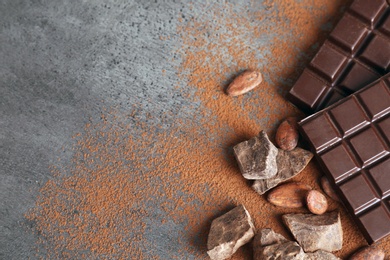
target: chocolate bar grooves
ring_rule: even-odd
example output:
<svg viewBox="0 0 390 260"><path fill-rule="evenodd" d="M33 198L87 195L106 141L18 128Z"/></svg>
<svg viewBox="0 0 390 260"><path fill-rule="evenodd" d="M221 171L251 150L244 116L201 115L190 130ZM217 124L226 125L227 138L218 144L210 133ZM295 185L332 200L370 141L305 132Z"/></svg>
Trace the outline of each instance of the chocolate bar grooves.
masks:
<svg viewBox="0 0 390 260"><path fill-rule="evenodd" d="M335 189L339 194L352 217L354 218L364 234L368 242L372 243L390 234L390 96L390 73L359 91L329 107L313 115L306 118L299 123L300 130L309 143L317 159L332 183Z"/></svg>
<svg viewBox="0 0 390 260"><path fill-rule="evenodd" d="M294 85L286 97L294 104L306 112L312 113L328 106L358 90L389 72L390 58L390 8L388 3L384 0L355 0L347 10L342 18L314 57L311 62Z"/></svg>

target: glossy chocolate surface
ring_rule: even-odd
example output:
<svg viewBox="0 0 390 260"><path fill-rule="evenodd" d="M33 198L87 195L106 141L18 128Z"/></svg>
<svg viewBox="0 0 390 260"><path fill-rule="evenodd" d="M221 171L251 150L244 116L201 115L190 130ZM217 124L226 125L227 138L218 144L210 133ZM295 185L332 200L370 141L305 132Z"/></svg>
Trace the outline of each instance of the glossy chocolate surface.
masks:
<svg viewBox="0 0 390 260"><path fill-rule="evenodd" d="M366 87L333 105L303 120L299 123L302 134L309 142L321 166L325 171L346 207L357 222L368 242L372 243L390 234L390 73Z"/></svg>
<svg viewBox="0 0 390 260"><path fill-rule="evenodd" d="M318 52L287 95L288 99L299 108L308 113L312 113L320 110L328 106L358 90L389 72L390 58L390 8L386 0L355 0L351 5Z"/></svg>

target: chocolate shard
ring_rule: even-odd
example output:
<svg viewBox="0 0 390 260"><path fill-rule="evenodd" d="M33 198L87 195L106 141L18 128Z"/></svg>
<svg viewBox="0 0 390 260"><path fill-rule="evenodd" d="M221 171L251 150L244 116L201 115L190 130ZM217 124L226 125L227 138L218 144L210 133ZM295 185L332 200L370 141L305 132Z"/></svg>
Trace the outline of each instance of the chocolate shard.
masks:
<svg viewBox="0 0 390 260"><path fill-rule="evenodd" d="M304 259L304 253L302 249L296 242L290 241L285 238L281 235L275 232L270 228L259 230L261 231L255 235L253 242L253 260L274 259Z"/></svg>
<svg viewBox="0 0 390 260"><path fill-rule="evenodd" d="M301 247L295 242L291 241L287 241L287 242L265 246L262 251L261 257L254 257L254 260L271 259L298 260L305 259L305 254Z"/></svg>
<svg viewBox="0 0 390 260"><path fill-rule="evenodd" d="M258 136L253 137L249 140L242 142L233 147L234 153L238 163L241 172L244 178L252 180L263 179L271 178L276 175L277 171L277 167L276 158L278 153L278 149L271 143L267 135L264 131L261 131Z"/></svg>
<svg viewBox="0 0 390 260"><path fill-rule="evenodd" d="M341 259L337 257L333 254L329 252L321 250L318 250L312 253L307 253L306 256L305 260L319 260L317 259L326 260L341 260Z"/></svg>
<svg viewBox="0 0 390 260"><path fill-rule="evenodd" d="M248 212L242 204L221 216L213 220L208 238L207 245L208 250L207 252L211 259L216 260L221 260L229 258L238 250L238 248L250 241L254 235L254 226L251 218Z"/></svg>
<svg viewBox="0 0 390 260"><path fill-rule="evenodd" d="M278 171L276 175L270 178L266 179L258 180L254 181L252 187L255 191L261 195L271 189L275 187L280 183L285 181L295 176L301 172L305 168L312 158L313 154L306 150L300 148L296 148L291 151L286 151L279 149L276 161L277 161L277 167Z"/></svg>
<svg viewBox="0 0 390 260"><path fill-rule="evenodd" d="M296 240L302 247L305 252L314 252L318 250L324 250L330 252L342 249L343 236L339 212L333 211L322 215L304 214L289 214L283 215L283 220L293 235Z"/></svg>
<svg viewBox="0 0 390 260"><path fill-rule="evenodd" d="M326 260L338 260L340 259L328 252L321 250L319 250L313 253L305 253L298 243L288 240L281 235L275 232L271 229L263 229L254 237L253 244L253 260L275 260L279 259L290 260L315 260L319 259Z"/></svg>
<svg viewBox="0 0 390 260"><path fill-rule="evenodd" d="M255 235L253 243L255 247L262 246L266 246L274 244L289 241L281 235L275 232L272 229L268 228L264 228L266 229L261 229L260 232Z"/></svg>

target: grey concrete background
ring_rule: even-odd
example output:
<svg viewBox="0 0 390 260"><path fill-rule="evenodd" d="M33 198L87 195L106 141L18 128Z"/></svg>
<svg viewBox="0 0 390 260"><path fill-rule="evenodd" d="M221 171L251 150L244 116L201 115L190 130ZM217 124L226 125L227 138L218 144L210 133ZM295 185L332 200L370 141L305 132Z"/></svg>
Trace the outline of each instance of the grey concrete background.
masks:
<svg viewBox="0 0 390 260"><path fill-rule="evenodd" d="M180 47L180 35L177 35L178 17L181 13L184 21L193 16L207 15L208 6L215 4L222 6L225 1L193 1L191 10L187 1L166 0L162 1L128 1L78 0L72 1L50 0L1 0L0 6L0 259L34 259L37 239L39 235L31 231L35 223L30 223L22 216L33 206L41 188L47 180L54 178L48 167L55 164L58 158L65 162L70 160L73 152L69 149L74 141L70 136L81 131L90 118L98 118L103 108L115 107L124 110L135 104L140 108L138 118L129 120L140 120L152 125L160 125L160 131L168 129L173 120L166 112L177 118L188 118L201 103L190 99L193 90L189 88L186 98L173 90L177 83L176 70L181 61L178 55L167 67L167 60L171 58L173 51ZM162 259L168 259L173 256L179 257L178 248L158 236L148 238L157 245L153 250L160 251ZM234 1L237 9L244 12L250 1ZM159 230L161 234L171 233L175 234L174 230ZM170 36L170 39L160 40L160 36ZM180 256L190 259L195 256ZM150 119L146 114L154 114ZM167 72L162 75L163 68Z"/></svg>
<svg viewBox="0 0 390 260"><path fill-rule="evenodd" d="M167 69L166 62L172 52L180 44L176 29L178 12L189 12L185 2L178 1L25 1L6 0L0 2L0 112L0 259L28 259L37 257L36 250L38 235L32 231L34 224L25 220L23 216L34 204L40 189L47 180L53 178L48 166L55 164L58 157L65 162L71 159L72 134L80 132L91 117L99 117L103 107L118 107L125 110L135 104L140 107L138 116L130 120L141 120L151 125L158 124L168 128L172 120L163 113L169 110L177 117L186 117L191 112L184 109L190 101L175 93L173 88L177 82L175 75L175 68L180 63L179 56ZM166 250L161 254L167 257L177 254L178 249L171 245L170 240L161 240L155 250ZM170 35L170 40L161 41L159 36ZM152 235L150 240L157 241L160 237ZM146 118L147 113L155 115L153 119ZM161 74L162 69L166 69L165 76ZM201 13L205 10L194 10ZM46 252L41 252L43 258Z"/></svg>
<svg viewBox="0 0 390 260"><path fill-rule="evenodd" d="M174 71L168 71L163 81L161 73L165 59L178 42L174 39L163 43L158 39L161 34L175 35L177 10L183 8L184 4L172 2L140 1L136 2L128 1L50 1L20 1L9 0L0 2L0 90L0 109L1 113L0 128L0 212L0 259L26 259L34 256L36 238L33 232L26 232L22 225L25 221L22 215L33 205L39 189L51 176L49 168L59 156L65 160L70 159L72 152L61 147L70 147L72 142L71 135L82 130L89 118L98 116L103 106L108 107L119 105L124 109L132 104L138 104L145 112L153 113L159 119L166 106L177 115L181 106L187 101L180 97L170 98L174 77ZM141 114L139 120L146 120L145 116ZM149 104L148 99L156 100Z"/></svg>

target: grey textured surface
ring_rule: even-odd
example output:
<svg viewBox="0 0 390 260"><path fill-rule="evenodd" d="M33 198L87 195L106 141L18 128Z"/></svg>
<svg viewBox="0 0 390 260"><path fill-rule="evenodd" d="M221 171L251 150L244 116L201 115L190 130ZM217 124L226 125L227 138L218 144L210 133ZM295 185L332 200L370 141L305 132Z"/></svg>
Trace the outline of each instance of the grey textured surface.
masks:
<svg viewBox="0 0 390 260"><path fill-rule="evenodd" d="M27 232L26 227L34 224L25 221L23 214L33 206L40 187L53 176L48 168L59 156L66 162L72 155L72 151L61 148L71 146L72 142L71 135L82 130L89 118L98 116L103 107L119 106L123 110L134 104L138 104L143 109L138 118L150 124L158 123L165 118L162 114L167 106L174 113L180 116L188 101L171 91L175 82L174 71L168 70L163 78L161 72L167 57L178 42L175 38L163 42L158 40L159 35L175 35L175 23L178 9L182 8L182 4L171 1L167 2L143 1L136 2L118 1L107 3L107 1L20 1L9 0L0 2L0 93L0 109L1 113L0 128L0 205L0 259L24 259L35 256L36 235L32 232ZM146 118L146 112L153 113L158 120L154 121ZM163 123L168 127L170 121L168 117Z"/></svg>
<svg viewBox="0 0 390 260"><path fill-rule="evenodd" d="M202 103L192 96L194 89L186 89L186 96L174 89L178 82L176 75L182 57L175 52L181 46L180 37L177 33L178 16L185 21L191 17L212 16L208 11L212 5L218 5L221 10L226 6L226 1L183 1L167 0L163 1L87 0L64 1L58 0L1 0L0 5L0 203L0 259L33 259L46 256L45 247L37 248L40 234L33 232L35 223L25 219L24 214L34 206L40 189L47 181L55 178L49 167L56 164L60 158L65 169L73 156L72 146L76 141L72 136L83 131L84 126L94 118L99 118L106 107L125 111L136 105L136 116L127 119L126 123L144 122L156 131L166 132L177 118L189 118ZM141 248L146 257L157 254L163 259L181 258L194 259L194 255L182 249L175 241L181 240L180 233L185 223L173 223L168 219L165 225L153 225L165 216L158 206L161 201L157 200L149 208L155 207L153 214L145 216L146 230L145 238L153 248ZM251 1L232 1L231 7L238 13L245 13ZM274 33L270 32L261 39L265 45L272 41ZM90 254L90 259L106 259L109 257ZM265 53L257 52L257 58L262 61ZM137 135L137 124L129 134ZM280 82L291 84L291 79L281 79ZM266 122L269 118L260 118L259 123ZM265 80L270 80L270 75L264 74ZM259 0L257 7L264 8ZM250 116L255 117L258 112L253 112ZM179 82L185 86L187 82ZM250 16L249 21L255 22Z"/></svg>

